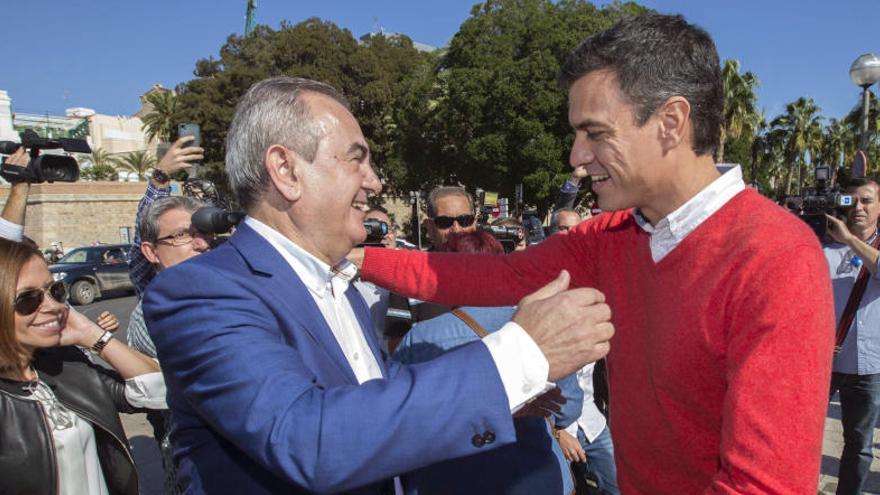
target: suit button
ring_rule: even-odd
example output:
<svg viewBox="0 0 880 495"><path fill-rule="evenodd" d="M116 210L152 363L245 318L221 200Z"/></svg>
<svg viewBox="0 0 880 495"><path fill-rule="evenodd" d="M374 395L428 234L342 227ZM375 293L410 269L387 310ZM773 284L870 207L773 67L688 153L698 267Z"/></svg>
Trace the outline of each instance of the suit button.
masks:
<svg viewBox="0 0 880 495"><path fill-rule="evenodd" d="M485 444L490 444L494 442L496 438L495 434L493 432L489 431L490 432L486 432L483 436L483 440Z"/></svg>
<svg viewBox="0 0 880 495"><path fill-rule="evenodd" d="M481 447L485 444L485 440L484 439L481 435L477 434L475 434L472 438L472 444L476 447Z"/></svg>

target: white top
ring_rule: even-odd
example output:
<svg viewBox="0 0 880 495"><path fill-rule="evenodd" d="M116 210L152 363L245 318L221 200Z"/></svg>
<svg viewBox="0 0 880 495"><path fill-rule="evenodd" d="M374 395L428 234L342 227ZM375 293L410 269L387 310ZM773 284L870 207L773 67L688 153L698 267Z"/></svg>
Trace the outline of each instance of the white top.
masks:
<svg viewBox="0 0 880 495"><path fill-rule="evenodd" d="M24 227L25 226L13 223L1 217L0 218L0 237L11 241L20 242L23 240L24 232Z"/></svg>
<svg viewBox="0 0 880 495"><path fill-rule="evenodd" d="M577 421L565 428L566 432L577 438L577 432L578 428L582 429L589 442L593 442L602 432L606 426L606 420L603 414L599 410L594 401L593 374L595 363L591 363L575 373L579 385L583 392L583 398L582 411Z"/></svg>
<svg viewBox="0 0 880 495"><path fill-rule="evenodd" d="M264 223L248 216L244 222L270 243L290 265L309 290L360 383L372 379L382 378L381 371L347 298L344 292L357 273L356 267L345 259L333 269ZM517 323L509 322L502 329L487 336L482 342L487 346L500 375L512 411L516 411L527 402L546 390L549 364L537 345Z"/></svg>
<svg viewBox="0 0 880 495"><path fill-rule="evenodd" d="M722 175L676 210L672 212L653 226L635 209L634 216L640 227L651 235L650 246L652 257L655 263L659 262L667 255L688 235L735 196L745 188L740 167L736 166Z"/></svg>

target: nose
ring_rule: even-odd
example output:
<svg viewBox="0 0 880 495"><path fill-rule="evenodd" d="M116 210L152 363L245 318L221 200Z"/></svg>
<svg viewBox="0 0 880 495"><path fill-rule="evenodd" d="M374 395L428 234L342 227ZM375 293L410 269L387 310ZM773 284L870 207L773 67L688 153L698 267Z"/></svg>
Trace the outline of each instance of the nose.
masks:
<svg viewBox="0 0 880 495"><path fill-rule="evenodd" d="M584 166L592 162L595 157L591 145L584 132L576 132L574 141L573 141L569 159L570 165L573 169L580 166Z"/></svg>
<svg viewBox="0 0 880 495"><path fill-rule="evenodd" d="M365 170L363 176L362 188L375 194L381 193L382 187L381 181L369 162L364 163Z"/></svg>

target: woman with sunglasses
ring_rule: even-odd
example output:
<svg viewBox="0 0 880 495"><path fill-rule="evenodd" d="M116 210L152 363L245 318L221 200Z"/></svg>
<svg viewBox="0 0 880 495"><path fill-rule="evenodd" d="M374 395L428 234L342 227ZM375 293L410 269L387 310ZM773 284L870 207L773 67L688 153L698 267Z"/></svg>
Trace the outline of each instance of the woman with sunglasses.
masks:
<svg viewBox="0 0 880 495"><path fill-rule="evenodd" d="M157 362L129 348L81 314L66 306L67 296L64 284L54 281L40 252L21 243L0 239L0 477L3 493L78 494L138 494L138 483L135 468L118 413L165 408L165 389ZM94 364L82 347L112 366L113 371Z"/></svg>

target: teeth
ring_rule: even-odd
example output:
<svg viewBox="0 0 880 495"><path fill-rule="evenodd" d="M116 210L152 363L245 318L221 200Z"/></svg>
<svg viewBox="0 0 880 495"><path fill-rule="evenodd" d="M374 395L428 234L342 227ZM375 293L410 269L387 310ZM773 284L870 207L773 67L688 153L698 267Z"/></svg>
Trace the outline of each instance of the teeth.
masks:
<svg viewBox="0 0 880 495"><path fill-rule="evenodd" d="M608 179L610 175L604 174L593 174L595 175L591 175L592 181L595 182L601 182Z"/></svg>
<svg viewBox="0 0 880 495"><path fill-rule="evenodd" d="M368 204L363 202L357 201L356 201L352 203L352 207L353 207L360 210L364 212L368 212L369 208Z"/></svg>

